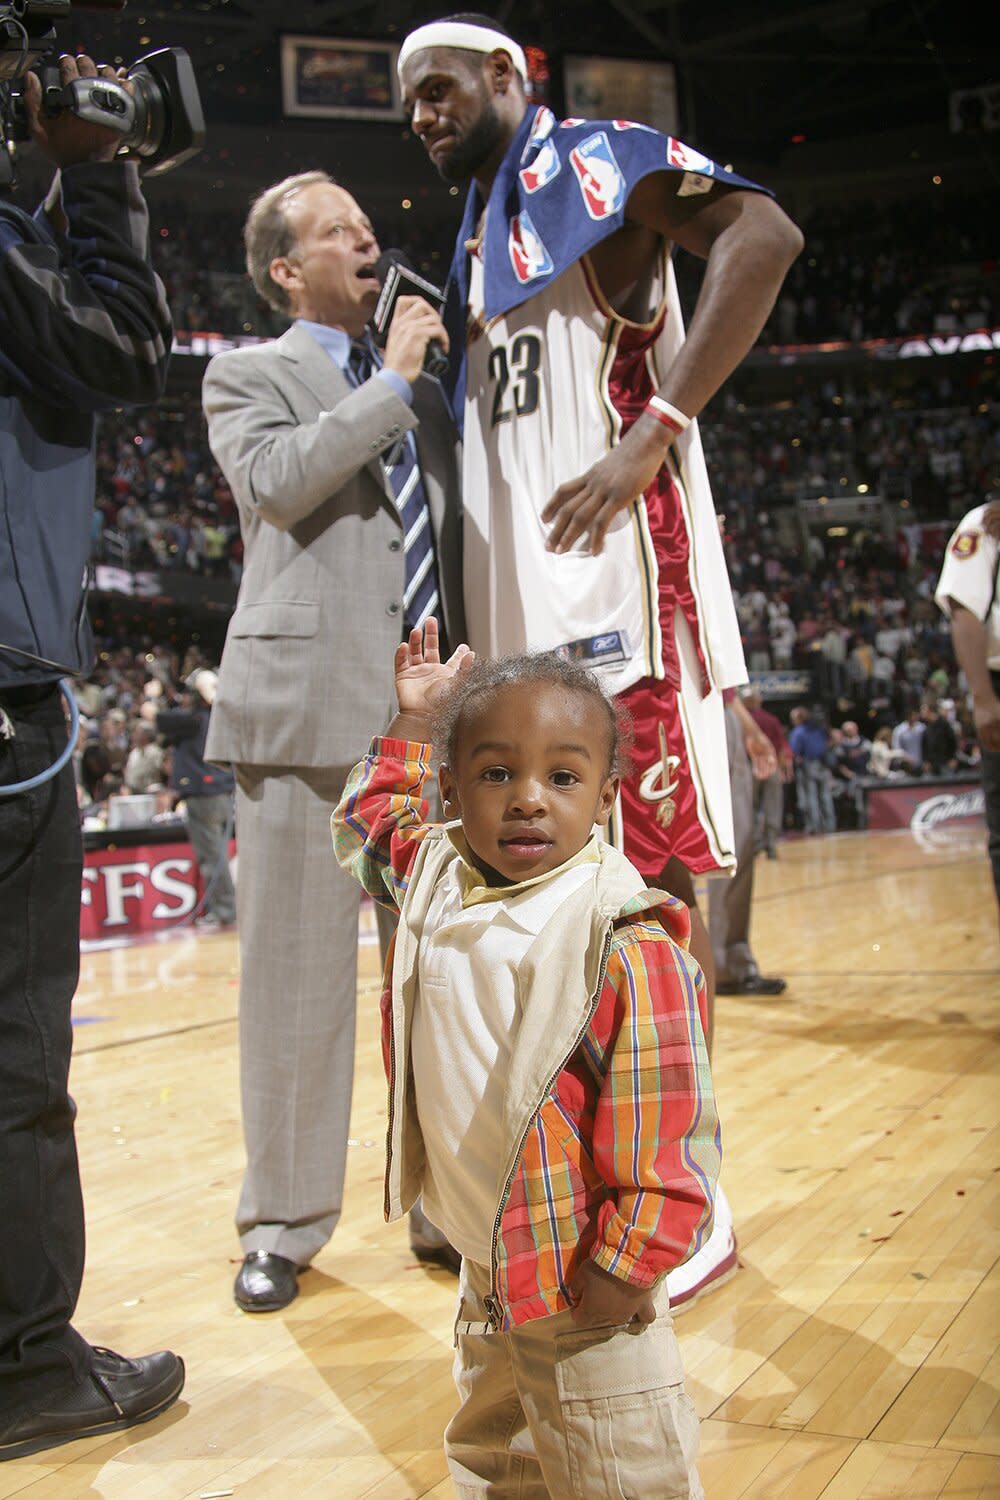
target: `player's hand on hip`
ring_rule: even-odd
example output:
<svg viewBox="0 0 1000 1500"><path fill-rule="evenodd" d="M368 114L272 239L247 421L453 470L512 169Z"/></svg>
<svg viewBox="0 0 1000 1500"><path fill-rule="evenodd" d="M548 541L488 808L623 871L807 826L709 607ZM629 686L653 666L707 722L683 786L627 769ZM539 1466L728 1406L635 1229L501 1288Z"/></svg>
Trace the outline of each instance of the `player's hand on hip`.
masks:
<svg viewBox="0 0 1000 1500"><path fill-rule="evenodd" d="M396 304L389 330L383 358L384 367L395 371L412 385L421 373L428 345L433 340L437 340L447 352L448 337L439 314L421 296L400 296Z"/></svg>
<svg viewBox="0 0 1000 1500"><path fill-rule="evenodd" d="M628 507L652 482L663 463L667 446L662 425L652 418L641 416L624 439L582 475L561 485L555 492L542 513L542 521L552 525L547 544L549 551L566 553L583 536L588 537L588 549L593 556L602 552L607 531L617 515Z"/></svg>

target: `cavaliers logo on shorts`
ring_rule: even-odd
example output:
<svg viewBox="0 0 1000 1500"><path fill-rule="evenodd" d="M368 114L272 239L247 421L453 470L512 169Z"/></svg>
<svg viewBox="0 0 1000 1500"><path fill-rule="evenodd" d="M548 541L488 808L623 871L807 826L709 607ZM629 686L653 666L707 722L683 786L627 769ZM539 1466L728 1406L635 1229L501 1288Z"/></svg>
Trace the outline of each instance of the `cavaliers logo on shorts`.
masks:
<svg viewBox="0 0 1000 1500"><path fill-rule="evenodd" d="M640 774L638 787L639 795L644 801L656 804L655 819L662 828L670 827L676 813L676 802L674 796L679 787L678 771L681 765L681 757L669 755L665 726L660 720L658 727L660 758Z"/></svg>

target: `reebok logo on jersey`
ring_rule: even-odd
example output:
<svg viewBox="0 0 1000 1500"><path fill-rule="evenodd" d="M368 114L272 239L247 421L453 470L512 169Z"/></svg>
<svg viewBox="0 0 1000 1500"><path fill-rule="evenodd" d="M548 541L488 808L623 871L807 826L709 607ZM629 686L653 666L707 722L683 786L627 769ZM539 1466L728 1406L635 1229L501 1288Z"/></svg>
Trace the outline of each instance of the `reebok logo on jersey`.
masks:
<svg viewBox="0 0 1000 1500"><path fill-rule="evenodd" d="M542 276L550 274L554 268L552 259L536 231L528 213L523 211L511 220L508 244L509 257L517 280L523 284Z"/></svg>
<svg viewBox="0 0 1000 1500"><path fill-rule="evenodd" d="M585 138L570 153L570 162L577 177L584 203L590 217L595 220L601 220L616 214L623 206L625 198L625 180L604 131L599 131Z"/></svg>

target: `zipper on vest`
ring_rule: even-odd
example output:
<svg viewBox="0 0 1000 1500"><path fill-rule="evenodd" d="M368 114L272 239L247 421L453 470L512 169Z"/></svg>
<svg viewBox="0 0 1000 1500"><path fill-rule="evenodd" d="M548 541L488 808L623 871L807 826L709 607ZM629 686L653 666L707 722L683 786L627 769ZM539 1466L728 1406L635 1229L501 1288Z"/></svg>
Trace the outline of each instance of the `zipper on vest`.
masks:
<svg viewBox="0 0 1000 1500"><path fill-rule="evenodd" d="M503 1323L503 1310L498 1298L493 1295L489 1295L484 1298L484 1305L490 1325L495 1331L501 1331Z"/></svg>
<svg viewBox="0 0 1000 1500"><path fill-rule="evenodd" d="M510 1188L527 1135L541 1103L532 1112L519 1140L500 1198L492 1232L490 1274L491 1294L483 1299L492 1326L498 1329L502 1327L503 1315L502 1303L497 1294L497 1243L500 1226ZM581 1042L592 1020L600 999L613 937L613 924L609 923L596 985L586 1017L570 1048L548 1080L543 1089L540 1103L547 1096L554 1083ZM494 1322L494 1309L499 1321Z"/></svg>

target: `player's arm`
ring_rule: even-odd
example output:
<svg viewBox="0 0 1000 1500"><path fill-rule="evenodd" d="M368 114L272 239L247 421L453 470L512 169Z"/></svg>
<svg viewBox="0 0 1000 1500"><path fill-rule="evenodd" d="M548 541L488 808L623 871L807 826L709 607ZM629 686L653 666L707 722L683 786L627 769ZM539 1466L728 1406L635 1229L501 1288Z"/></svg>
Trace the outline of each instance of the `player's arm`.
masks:
<svg viewBox="0 0 1000 1500"><path fill-rule="evenodd" d="M693 419L748 354L766 323L788 271L804 245L801 231L773 199L763 193L717 185L707 196L676 197L684 174L657 172L640 181L628 199L627 219L653 230L706 262L702 285L684 343L657 394Z"/></svg>
<svg viewBox="0 0 1000 1500"><path fill-rule="evenodd" d="M987 636L985 624L968 608L950 595L949 604L952 627L952 638L955 655L968 683L973 700L973 709L978 738L983 749L1000 753L1000 701L993 687L987 659Z"/></svg>
<svg viewBox="0 0 1000 1500"><path fill-rule="evenodd" d="M628 200L626 220L682 246L707 261L702 286L685 342L656 395L663 407L642 413L623 440L586 473L558 488L542 515L552 525L548 548L563 553L586 533L593 553L601 552L607 527L652 481L663 462L670 444L738 366L762 330L786 274L804 244L801 232L775 202L765 194L717 185L704 197L677 198L677 190L684 178L678 173L652 173L637 184Z"/></svg>

